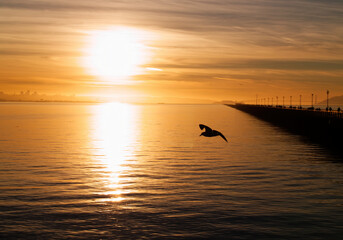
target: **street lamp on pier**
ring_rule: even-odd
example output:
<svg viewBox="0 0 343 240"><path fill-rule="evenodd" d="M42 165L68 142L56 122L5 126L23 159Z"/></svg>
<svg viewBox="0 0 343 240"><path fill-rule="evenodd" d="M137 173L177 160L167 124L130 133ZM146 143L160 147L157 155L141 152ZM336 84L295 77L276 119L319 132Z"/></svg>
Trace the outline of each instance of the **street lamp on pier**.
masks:
<svg viewBox="0 0 343 240"><path fill-rule="evenodd" d="M276 96L276 105L278 105L278 96Z"/></svg>
<svg viewBox="0 0 343 240"><path fill-rule="evenodd" d="M329 108L329 90L327 90L327 105L326 109L328 112Z"/></svg>

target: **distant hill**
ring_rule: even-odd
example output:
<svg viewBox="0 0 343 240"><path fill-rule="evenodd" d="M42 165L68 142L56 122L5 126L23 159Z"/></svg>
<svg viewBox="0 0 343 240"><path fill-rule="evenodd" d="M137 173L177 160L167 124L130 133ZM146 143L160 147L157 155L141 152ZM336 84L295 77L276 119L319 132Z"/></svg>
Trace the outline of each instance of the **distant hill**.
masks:
<svg viewBox="0 0 343 240"><path fill-rule="evenodd" d="M332 105L343 105L343 95L341 96L337 96L330 98L329 99L329 104ZM320 105L326 105L326 100L323 101L318 103Z"/></svg>

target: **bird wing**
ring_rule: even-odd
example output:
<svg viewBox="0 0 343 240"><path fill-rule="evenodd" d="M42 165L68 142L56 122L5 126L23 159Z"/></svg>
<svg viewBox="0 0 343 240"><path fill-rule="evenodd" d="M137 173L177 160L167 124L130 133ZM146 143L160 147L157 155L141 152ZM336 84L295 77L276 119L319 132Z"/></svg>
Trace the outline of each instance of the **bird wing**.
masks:
<svg viewBox="0 0 343 240"><path fill-rule="evenodd" d="M221 136L226 142L228 142L226 138L221 132L214 130L212 131L217 135Z"/></svg>
<svg viewBox="0 0 343 240"><path fill-rule="evenodd" d="M203 130L205 127L205 131L208 132L212 132L212 129L209 127L203 124L199 124L200 129Z"/></svg>

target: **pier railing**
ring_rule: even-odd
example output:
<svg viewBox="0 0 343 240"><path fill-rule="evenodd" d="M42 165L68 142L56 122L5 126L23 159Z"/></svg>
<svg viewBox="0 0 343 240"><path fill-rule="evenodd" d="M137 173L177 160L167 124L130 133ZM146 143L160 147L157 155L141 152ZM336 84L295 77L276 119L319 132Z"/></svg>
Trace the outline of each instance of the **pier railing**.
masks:
<svg viewBox="0 0 343 240"><path fill-rule="evenodd" d="M262 105L258 105L246 104L247 105L252 107L269 108L281 109L297 111L310 112L313 116L320 117L341 118L343 118L343 111L339 110L324 110L312 108L291 107L281 106ZM245 104L241 104L244 105L246 105Z"/></svg>

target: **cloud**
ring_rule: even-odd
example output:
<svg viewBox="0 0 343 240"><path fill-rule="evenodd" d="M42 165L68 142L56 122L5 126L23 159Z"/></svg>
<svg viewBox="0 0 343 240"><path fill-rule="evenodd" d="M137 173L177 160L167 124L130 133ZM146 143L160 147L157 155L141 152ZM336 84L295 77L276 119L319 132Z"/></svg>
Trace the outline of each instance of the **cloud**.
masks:
<svg viewBox="0 0 343 240"><path fill-rule="evenodd" d="M165 64L155 65L159 68L170 69L195 69L197 70L202 69L206 70L213 69L227 70L240 69L263 69L286 70L290 70L294 71L299 70L324 71L341 70L343 69L343 60L296 60L288 59L290 60L280 59L255 59L241 60L239 59L235 60L229 59L226 61L223 60L219 61L210 63L196 63L187 64L183 63L175 64Z"/></svg>
<svg viewBox="0 0 343 240"><path fill-rule="evenodd" d="M150 67L146 67L147 70L152 71L164 71L162 69Z"/></svg>
<svg viewBox="0 0 343 240"><path fill-rule="evenodd" d="M111 1L107 0L93 1L88 0L80 1L68 1L64 0L56 1L8 0L2 2L0 9L4 9L4 20L9 21L6 17L6 13L10 10L21 12L27 10L41 13L35 16L31 14L22 20L23 25L28 17L33 18L53 19L55 24L68 24L63 20L67 20L71 23L84 26L95 24L128 24L152 27L161 30L178 30L197 35L215 38L219 41L228 42L247 43L260 46L278 46L301 45L301 42L308 43L318 43L324 40L338 44L342 38L341 18L343 11L343 3L339 1L308 1L283 0L273 1L267 0L253 1L198 1L187 0L167 1L145 0L133 3L129 1ZM336 34L330 34L333 29ZM12 21L19 21L12 17ZM286 38L293 40L288 42ZM44 24L45 20L40 22Z"/></svg>

